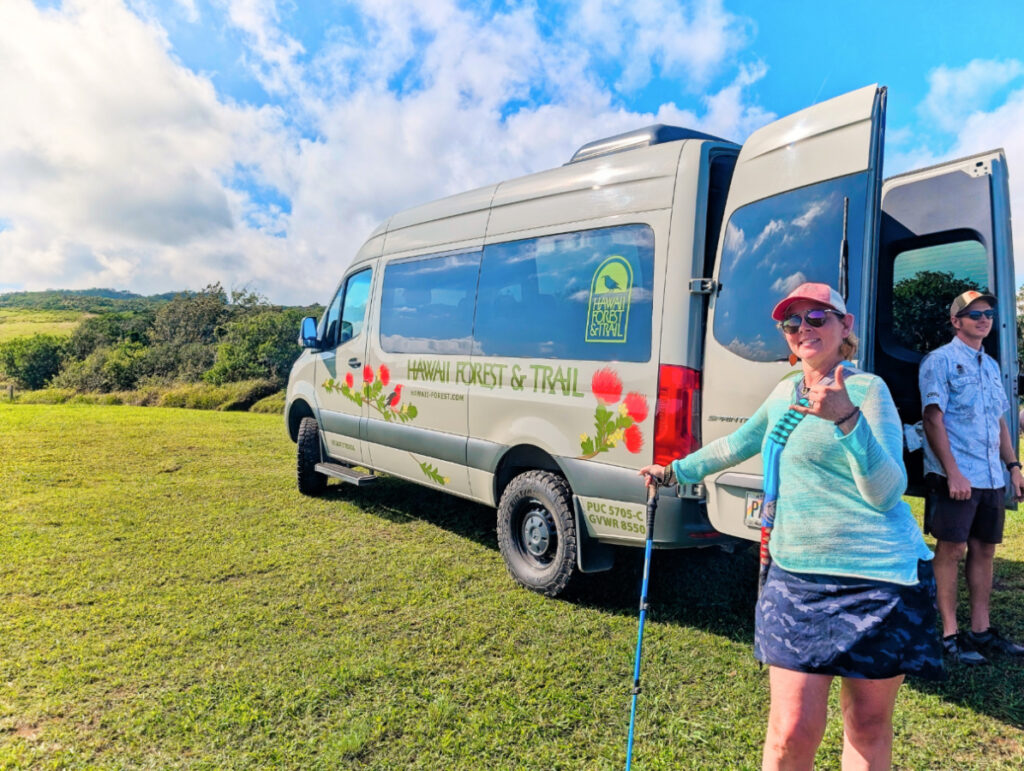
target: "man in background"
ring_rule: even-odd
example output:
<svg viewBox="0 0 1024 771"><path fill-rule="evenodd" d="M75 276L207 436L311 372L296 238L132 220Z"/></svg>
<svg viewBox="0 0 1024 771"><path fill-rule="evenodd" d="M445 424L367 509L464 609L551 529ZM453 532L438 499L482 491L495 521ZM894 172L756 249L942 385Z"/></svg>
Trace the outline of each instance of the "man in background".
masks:
<svg viewBox="0 0 1024 771"><path fill-rule="evenodd" d="M1024 657L1024 647L1002 636L989 622L995 548L1002 540L1004 521L1005 468L1009 472L1015 500L1024 498L1024 476L1003 415L1009 408L997 362L982 350L982 343L994 326L996 298L989 294L971 290L953 299L949 314L955 335L952 341L930 353L921 363L919 378L926 440L924 466L929 491L924 528L937 539L934 561L938 608L942 619L944 652L955 661L973 665L989 663L986 657L998 653ZM971 625L966 633L959 631L956 609L959 565L965 554Z"/></svg>

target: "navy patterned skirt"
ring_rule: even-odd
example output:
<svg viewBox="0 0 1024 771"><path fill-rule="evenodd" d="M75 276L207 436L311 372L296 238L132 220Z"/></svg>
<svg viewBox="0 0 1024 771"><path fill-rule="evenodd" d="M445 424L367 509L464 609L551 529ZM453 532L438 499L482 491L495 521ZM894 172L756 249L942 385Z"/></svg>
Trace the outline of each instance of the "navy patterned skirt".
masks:
<svg viewBox="0 0 1024 771"><path fill-rule="evenodd" d="M773 563L756 609L755 634L755 656L759 661L786 669L809 673L869 679L883 679L905 674L936 680L944 678L941 644L936 627L935 582L931 562L919 561L918 584L910 586L856 578L790 573Z"/></svg>

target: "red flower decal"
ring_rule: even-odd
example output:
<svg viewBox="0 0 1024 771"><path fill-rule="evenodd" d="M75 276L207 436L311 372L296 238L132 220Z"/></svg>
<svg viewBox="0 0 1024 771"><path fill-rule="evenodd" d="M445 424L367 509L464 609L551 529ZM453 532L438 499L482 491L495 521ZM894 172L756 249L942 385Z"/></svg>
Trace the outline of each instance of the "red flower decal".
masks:
<svg viewBox="0 0 1024 771"><path fill-rule="evenodd" d="M374 374L372 368L366 364L363 369L363 381L366 383L372 383L374 379Z"/></svg>
<svg viewBox="0 0 1024 771"><path fill-rule="evenodd" d="M648 403L644 395L636 392L631 392L626 395L624 402L625 408L628 416L638 423L643 422L648 414Z"/></svg>
<svg viewBox="0 0 1024 771"><path fill-rule="evenodd" d="M379 369L379 377L382 385L386 387L389 383L390 379L390 374L389 370L387 366L382 364Z"/></svg>
<svg viewBox="0 0 1024 771"><path fill-rule="evenodd" d="M614 404L620 399L622 391L622 384L618 375L611 368L604 368L595 372L592 378L592 391L595 397L600 401L606 404Z"/></svg>
<svg viewBox="0 0 1024 771"><path fill-rule="evenodd" d="M353 376L351 372L346 373L345 379L345 383L347 387L352 388L354 385L354 380Z"/></svg>
<svg viewBox="0 0 1024 771"><path fill-rule="evenodd" d="M623 435L625 445L627 450L632 453L639 453L643 446L643 436L638 426L634 424L625 429Z"/></svg>
<svg viewBox="0 0 1024 771"><path fill-rule="evenodd" d="M398 384L388 398L387 402L393 411L398 411L398 404L401 397L402 385Z"/></svg>

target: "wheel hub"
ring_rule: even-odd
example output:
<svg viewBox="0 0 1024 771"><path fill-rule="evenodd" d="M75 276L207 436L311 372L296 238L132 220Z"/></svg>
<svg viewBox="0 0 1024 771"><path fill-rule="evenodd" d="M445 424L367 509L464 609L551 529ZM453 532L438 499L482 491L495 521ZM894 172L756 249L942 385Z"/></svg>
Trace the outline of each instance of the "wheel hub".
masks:
<svg viewBox="0 0 1024 771"><path fill-rule="evenodd" d="M552 536L551 527L545 512L534 510L527 513L522 523L522 540L527 552L536 557L540 557L546 554L550 545Z"/></svg>

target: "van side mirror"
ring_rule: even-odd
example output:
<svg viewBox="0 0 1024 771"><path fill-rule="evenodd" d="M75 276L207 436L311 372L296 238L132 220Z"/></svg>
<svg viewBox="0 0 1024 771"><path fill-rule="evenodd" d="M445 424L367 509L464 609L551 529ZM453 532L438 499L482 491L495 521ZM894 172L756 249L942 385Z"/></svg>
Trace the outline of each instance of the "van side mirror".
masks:
<svg viewBox="0 0 1024 771"><path fill-rule="evenodd" d="M319 343L317 336L317 321L312 317L306 317L302 319L298 344L303 348L318 349Z"/></svg>
<svg viewBox="0 0 1024 771"><path fill-rule="evenodd" d="M341 323L341 335L340 342L345 342L353 338L353 326L351 322L343 321Z"/></svg>

